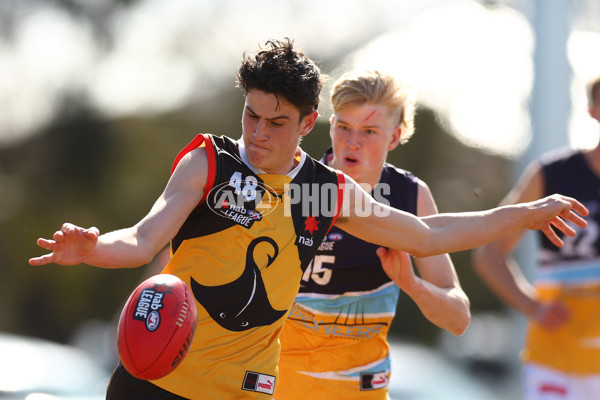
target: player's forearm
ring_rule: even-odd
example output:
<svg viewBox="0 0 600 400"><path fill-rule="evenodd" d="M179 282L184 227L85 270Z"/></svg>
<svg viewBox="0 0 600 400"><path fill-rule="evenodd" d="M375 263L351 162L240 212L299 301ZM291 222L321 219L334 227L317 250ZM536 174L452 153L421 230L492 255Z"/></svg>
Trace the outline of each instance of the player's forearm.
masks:
<svg viewBox="0 0 600 400"><path fill-rule="evenodd" d="M474 250L472 256L472 263L473 267L477 273L488 286L497 296L511 307L528 317L534 316L537 308L537 302L534 298L532 287L522 274L520 268L512 258L505 254L493 243Z"/></svg>
<svg viewBox="0 0 600 400"><path fill-rule="evenodd" d="M373 201L366 198L367 206L371 207L366 215L351 214L349 218L338 218L336 225L353 235L364 240L384 246L404 251L416 257L425 257L475 248L523 229L541 229L552 242L560 246L560 239L548 224L551 222L568 235L573 236L575 231L561 219L555 217L559 215L585 228L585 220L575 213L587 216L587 210L575 200L556 195L534 202L500 207L490 210L477 212L449 214L438 214L419 218Z"/></svg>
<svg viewBox="0 0 600 400"><path fill-rule="evenodd" d="M124 229L107 233L100 236L97 244L93 251L85 258L84 263L98 267L111 269L124 268L132 268L147 264L152 261L154 256L157 251L153 251L153 246L142 237L137 234L135 227Z"/></svg>
<svg viewBox="0 0 600 400"><path fill-rule="evenodd" d="M470 323L470 303L468 298L464 292L460 289L455 287L447 288L440 288L422 279L419 279L420 284L411 293L407 293L415 302L425 317L434 324L456 335L462 335Z"/></svg>
<svg viewBox="0 0 600 400"><path fill-rule="evenodd" d="M421 218L429 229L427 243L422 251L427 253L419 255L419 257L436 254L455 252L475 248L510 234L524 229L534 223L534 212L522 206L505 206L486 211L455 214L438 214Z"/></svg>
<svg viewBox="0 0 600 400"><path fill-rule="evenodd" d="M350 233L368 241L407 252L412 255L419 258L471 249L492 241L527 226L527 218L529 214L517 206L511 206L486 211L454 214L439 214L418 218L397 212L391 208L387 217L374 220L360 219L358 229L354 224L351 228L341 227Z"/></svg>

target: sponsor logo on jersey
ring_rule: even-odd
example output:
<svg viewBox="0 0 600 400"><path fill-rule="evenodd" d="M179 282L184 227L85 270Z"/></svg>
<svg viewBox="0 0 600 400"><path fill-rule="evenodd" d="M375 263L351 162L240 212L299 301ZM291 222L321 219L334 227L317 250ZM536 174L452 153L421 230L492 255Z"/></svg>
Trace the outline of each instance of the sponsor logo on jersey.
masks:
<svg viewBox="0 0 600 400"><path fill-rule="evenodd" d="M247 391L251 391L263 393L273 395L275 386L275 377L271 375L263 374L255 372L247 371L242 385L242 389Z"/></svg>
<svg viewBox="0 0 600 400"><path fill-rule="evenodd" d="M318 250L323 252L328 251L334 251L335 246L338 241L342 240L343 236L343 234L338 232L334 232L328 234L323 242L319 245Z"/></svg>
<svg viewBox="0 0 600 400"><path fill-rule="evenodd" d="M236 181L236 187L230 182L221 183L212 188L206 200L209 209L220 216L231 220L241 226L249 229L257 221L261 221L263 217L274 210L280 200L273 189L262 183L257 181L252 181L253 185L242 186L240 190Z"/></svg>
<svg viewBox="0 0 600 400"><path fill-rule="evenodd" d="M304 232L309 232L313 236L314 232L319 230L319 225L320 221L314 216L310 216L305 218L304 223L305 227ZM314 240L312 236L310 237L298 235L297 243L310 247L312 247L314 243Z"/></svg>
<svg viewBox="0 0 600 400"><path fill-rule="evenodd" d="M261 220L262 218L262 216L258 211L254 210L247 210L248 216L253 219L256 220Z"/></svg>
<svg viewBox="0 0 600 400"><path fill-rule="evenodd" d="M343 239L343 234L338 232L331 232L333 233L329 233L327 237L329 241L339 241Z"/></svg>
<svg viewBox="0 0 600 400"><path fill-rule="evenodd" d="M360 373L360 386L361 390L373 390L385 388L388 386L389 380L385 372L378 372L374 373Z"/></svg>
<svg viewBox="0 0 600 400"><path fill-rule="evenodd" d="M133 319L139 320L144 322L148 331L155 331L160 326L161 318L159 310L163 308L163 302L165 293L170 293L170 287L163 285L157 285L155 288L142 290L139 296L134 312Z"/></svg>
<svg viewBox="0 0 600 400"><path fill-rule="evenodd" d="M314 242L313 238L311 237L298 236L298 243L306 246L311 247L313 246Z"/></svg>
<svg viewBox="0 0 600 400"><path fill-rule="evenodd" d="M309 231L312 236L316 230L317 231L319 230L318 225L320 221L316 220L315 216L311 216L306 218L304 222L305 226L305 231Z"/></svg>

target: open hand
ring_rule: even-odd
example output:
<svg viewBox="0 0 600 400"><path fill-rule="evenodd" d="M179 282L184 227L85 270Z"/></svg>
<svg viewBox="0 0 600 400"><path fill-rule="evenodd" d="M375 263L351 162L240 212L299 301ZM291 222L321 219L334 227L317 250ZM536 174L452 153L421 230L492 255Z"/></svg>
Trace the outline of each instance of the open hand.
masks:
<svg viewBox="0 0 600 400"><path fill-rule="evenodd" d="M528 227L533 230L541 230L555 246L561 247L564 243L554 230L555 228L562 232L568 236L575 236L576 231L565 222L569 221L582 228L586 227L587 223L581 216L588 216L589 212L585 206L575 199L557 194L555 194L528 204L540 212L540 218Z"/></svg>
<svg viewBox="0 0 600 400"><path fill-rule="evenodd" d="M64 223L60 230L54 233L52 240L41 238L37 239L37 245L47 250L51 250L51 253L30 259L29 264L37 266L52 263L64 265L74 265L82 263L95 247L98 241L99 231L96 227L85 229L69 223Z"/></svg>

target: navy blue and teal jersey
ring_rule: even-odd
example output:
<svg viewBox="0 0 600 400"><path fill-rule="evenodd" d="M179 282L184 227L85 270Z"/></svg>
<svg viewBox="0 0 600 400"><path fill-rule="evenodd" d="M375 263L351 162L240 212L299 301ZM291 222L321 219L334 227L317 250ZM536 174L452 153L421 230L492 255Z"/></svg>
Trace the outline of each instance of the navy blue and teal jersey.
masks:
<svg viewBox="0 0 600 400"><path fill-rule="evenodd" d="M600 177L591 169L582 152L569 149L559 149L541 157L539 161L545 184L545 196L557 193L575 198L584 204L591 213L585 218L588 224L586 229L571 225L577 232L573 238L558 232L564 242L563 247L556 247L540 232L541 246L534 282L537 297L543 301L559 301L569 308L571 316L567 322L559 328L551 330L545 329L534 323L530 324L523 356L525 361L574 374L600 374L600 198Z"/></svg>
<svg viewBox="0 0 600 400"><path fill-rule="evenodd" d="M384 272L376 252L378 245L361 240L334 226L320 245L312 262L303 273L300 290L281 335L282 349L280 364L281 383L276 394L276 400L307 398L317 400L333 398L356 399L385 399L391 367L387 337L390 325L395 315L400 289ZM385 163L378 186L372 189L374 199L413 214L417 213L418 178L406 171Z"/></svg>

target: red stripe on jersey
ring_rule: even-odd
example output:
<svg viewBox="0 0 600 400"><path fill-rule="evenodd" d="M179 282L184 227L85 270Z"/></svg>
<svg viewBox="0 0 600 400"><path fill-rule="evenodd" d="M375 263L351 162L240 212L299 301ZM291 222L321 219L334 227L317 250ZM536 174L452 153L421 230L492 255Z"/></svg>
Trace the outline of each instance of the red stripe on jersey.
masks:
<svg viewBox="0 0 600 400"><path fill-rule="evenodd" d="M329 229L330 230L331 228L335 223L341 210L343 205L344 189L345 179L345 175L340 171L336 170L336 172L338 180L338 189L337 196L336 211Z"/></svg>
<svg viewBox="0 0 600 400"><path fill-rule="evenodd" d="M202 203L206 198L208 194L213 187L216 175L216 159L215 150L212 141L204 134L198 134L189 144L180 151L176 157L172 167L171 174L174 172L177 165L186 154L200 147L204 144L206 151L208 162L208 166L207 179L205 187L204 194L200 203Z"/></svg>

